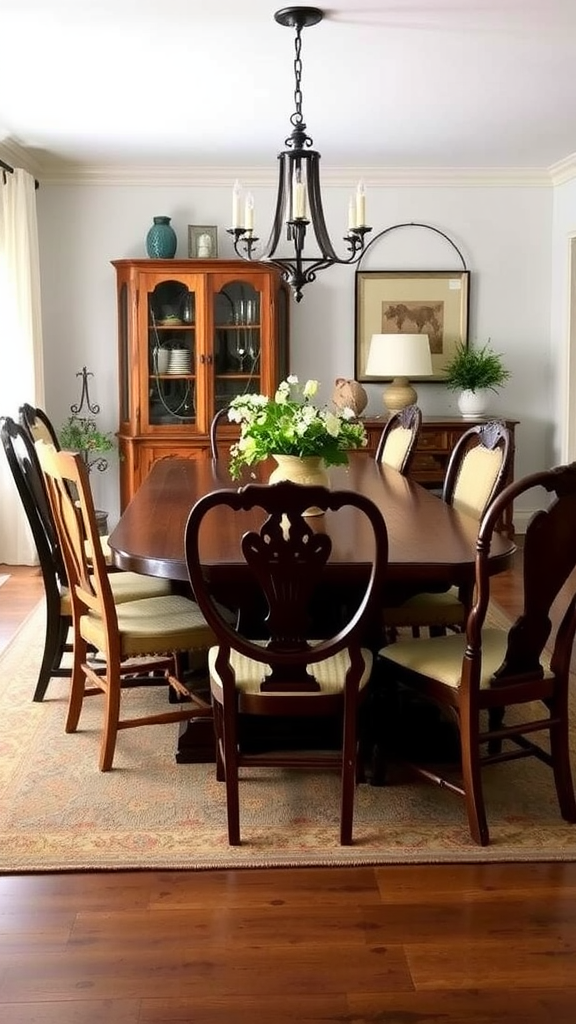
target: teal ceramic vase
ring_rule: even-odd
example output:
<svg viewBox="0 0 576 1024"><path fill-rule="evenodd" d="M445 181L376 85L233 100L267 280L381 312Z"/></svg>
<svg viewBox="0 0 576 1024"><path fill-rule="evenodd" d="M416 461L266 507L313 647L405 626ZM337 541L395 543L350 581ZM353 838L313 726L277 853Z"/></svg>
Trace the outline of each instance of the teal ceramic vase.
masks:
<svg viewBox="0 0 576 1024"><path fill-rule="evenodd" d="M175 256L177 245L177 237L175 232L170 223L170 217L166 216L155 216L153 219L153 225L149 230L146 237L146 248L148 256L152 258L169 259Z"/></svg>

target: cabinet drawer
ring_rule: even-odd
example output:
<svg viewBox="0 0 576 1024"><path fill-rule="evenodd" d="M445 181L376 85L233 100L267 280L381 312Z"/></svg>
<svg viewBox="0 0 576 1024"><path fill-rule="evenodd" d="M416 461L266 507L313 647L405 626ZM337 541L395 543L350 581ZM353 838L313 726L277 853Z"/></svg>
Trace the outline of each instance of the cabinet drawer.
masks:
<svg viewBox="0 0 576 1024"><path fill-rule="evenodd" d="M449 434L446 430L427 430L422 430L418 439L417 448L417 452L432 450L430 451L444 452L448 451L454 442L452 439L453 435Z"/></svg>
<svg viewBox="0 0 576 1024"><path fill-rule="evenodd" d="M419 482L434 483L442 483L444 478L446 466L446 460L441 458L436 458L432 453L428 454L422 453L418 450L413 459L410 469L410 476Z"/></svg>

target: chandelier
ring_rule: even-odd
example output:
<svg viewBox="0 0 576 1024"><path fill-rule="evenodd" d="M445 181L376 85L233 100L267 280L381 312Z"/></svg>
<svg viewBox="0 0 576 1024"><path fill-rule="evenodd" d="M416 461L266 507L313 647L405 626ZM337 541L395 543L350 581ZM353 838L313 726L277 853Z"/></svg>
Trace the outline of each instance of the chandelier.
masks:
<svg viewBox="0 0 576 1024"><path fill-rule="evenodd" d="M301 301L303 286L315 280L317 272L336 264L353 264L359 260L364 250L364 237L371 229L365 222L365 191L363 183L359 182L355 194L349 200L347 234L343 236L349 256L342 258L338 256L329 237L322 206L319 169L320 153L312 148L313 140L307 135L302 113L302 79L301 38L302 29L316 24L323 19L323 11L313 7L288 7L276 12L274 18L279 24L295 29L294 92L295 110L289 119L293 129L284 142L287 148L278 154L279 166L278 190L274 219L268 242L261 252L256 253L258 238L254 233L254 197L248 192L243 203L239 181L234 184L232 227L227 231L232 235L236 254L243 259L270 263L280 269L283 278L292 288L296 301ZM309 227L315 236L319 254L311 257L303 256ZM292 252L285 256L276 253L284 229Z"/></svg>

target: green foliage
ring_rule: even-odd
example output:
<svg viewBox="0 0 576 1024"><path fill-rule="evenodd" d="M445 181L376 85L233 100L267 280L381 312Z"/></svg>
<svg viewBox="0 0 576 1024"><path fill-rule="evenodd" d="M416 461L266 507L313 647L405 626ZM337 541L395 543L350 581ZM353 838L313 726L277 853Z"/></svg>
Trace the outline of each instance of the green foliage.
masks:
<svg viewBox="0 0 576 1024"><path fill-rule="evenodd" d="M115 439L113 434L99 431L94 419L71 415L64 423L58 433L59 443L63 449L82 453L84 457L92 453L107 451L115 449Z"/></svg>
<svg viewBox="0 0 576 1024"><path fill-rule="evenodd" d="M469 390L473 392L484 389L490 389L496 392L498 388L503 387L510 377L510 371L505 368L502 361L503 357L491 350L490 340L482 347L477 349L460 344L456 347L455 353L445 369L445 381L448 388L452 390Z"/></svg>
<svg viewBox="0 0 576 1024"><path fill-rule="evenodd" d="M368 443L363 425L356 421L352 409L338 409L318 408L309 401L318 389L318 381L309 380L302 387L294 375L279 384L274 400L262 395L248 394L239 396L232 401L229 411L229 420L241 424L240 440L231 448L230 474L234 480L238 477L243 466L263 461L271 455L316 456L322 458L327 466L347 464L347 450L361 448Z"/></svg>

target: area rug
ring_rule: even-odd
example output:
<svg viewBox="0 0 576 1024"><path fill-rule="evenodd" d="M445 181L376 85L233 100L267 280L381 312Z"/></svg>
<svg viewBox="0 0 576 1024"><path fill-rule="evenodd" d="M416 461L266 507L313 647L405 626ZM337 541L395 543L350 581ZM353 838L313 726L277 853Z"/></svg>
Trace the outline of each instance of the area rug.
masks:
<svg viewBox="0 0 576 1024"><path fill-rule="evenodd" d="M484 771L491 845L479 849L470 839L462 799L418 780L380 787L363 784L357 788L353 846L342 848L338 844L339 780L334 774L262 770L243 773L241 785L242 847L230 848L227 842L224 785L216 781L214 765L178 765L174 758L177 726L173 724L128 730L119 734L113 771L102 774L97 768L102 709L100 696L86 700L78 733L66 736L63 727L68 683L65 679L52 680L43 704L31 701L39 664L44 612L42 604L35 610L0 659L0 872L129 869L195 869L276 866L559 860L576 860L576 828L565 824L559 816L550 771L535 760L499 765ZM139 705L165 707L166 691L129 691L127 699Z"/></svg>

